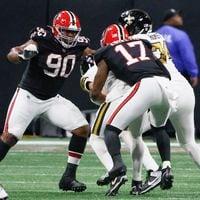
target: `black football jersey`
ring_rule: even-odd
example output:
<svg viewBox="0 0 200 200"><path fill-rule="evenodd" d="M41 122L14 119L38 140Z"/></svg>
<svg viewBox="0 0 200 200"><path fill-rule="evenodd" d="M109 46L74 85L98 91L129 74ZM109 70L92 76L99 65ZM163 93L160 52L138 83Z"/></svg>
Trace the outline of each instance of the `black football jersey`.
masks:
<svg viewBox="0 0 200 200"><path fill-rule="evenodd" d="M170 79L170 74L161 62L155 58L151 50L151 46L148 42L140 40L131 40L129 41L125 41L121 43L116 44L107 46L98 50L95 55L95 59L96 63L103 59L107 63L109 70L113 71L116 77L121 80L132 86L143 78L148 77L157 76L161 76L166 77Z"/></svg>
<svg viewBox="0 0 200 200"><path fill-rule="evenodd" d="M46 28L38 27L30 32L30 38L35 41L38 45L38 49L39 53L29 61L27 67L19 84L19 88L20 87L27 90L37 97L41 99L47 99L55 96L59 91L63 84L65 80L71 73L76 66L80 64L81 57L84 50L86 48L89 46L89 39L79 36L76 46L69 48L64 48L55 38L50 27L44 27Z"/></svg>

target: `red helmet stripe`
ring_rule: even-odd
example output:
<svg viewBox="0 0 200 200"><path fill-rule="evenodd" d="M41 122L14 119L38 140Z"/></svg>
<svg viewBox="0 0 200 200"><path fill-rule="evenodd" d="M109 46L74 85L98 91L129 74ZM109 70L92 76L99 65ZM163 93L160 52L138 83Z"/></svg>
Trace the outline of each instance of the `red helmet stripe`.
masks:
<svg viewBox="0 0 200 200"><path fill-rule="evenodd" d="M76 17L74 13L70 11L69 10L70 19L72 23L72 25L76 24Z"/></svg>
<svg viewBox="0 0 200 200"><path fill-rule="evenodd" d="M118 25L116 24L117 29L118 31L118 35L120 38L120 40L124 40L125 36L124 38L123 29L120 25Z"/></svg>
<svg viewBox="0 0 200 200"><path fill-rule="evenodd" d="M122 33L123 40L127 39L126 38L126 34L122 25L119 25L120 28Z"/></svg>

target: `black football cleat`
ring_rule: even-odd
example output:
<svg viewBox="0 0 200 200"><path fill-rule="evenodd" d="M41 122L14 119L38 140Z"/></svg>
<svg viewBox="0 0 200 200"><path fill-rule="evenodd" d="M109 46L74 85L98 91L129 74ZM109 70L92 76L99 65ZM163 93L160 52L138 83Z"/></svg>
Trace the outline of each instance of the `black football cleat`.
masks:
<svg viewBox="0 0 200 200"><path fill-rule="evenodd" d="M130 195L140 195L141 194L142 182L143 181L136 181L132 180L132 187L130 193Z"/></svg>
<svg viewBox="0 0 200 200"><path fill-rule="evenodd" d="M124 175L116 177L113 181L111 181L110 185L110 189L107 191L105 195L108 196L115 196L118 192L121 186L127 182L128 180L126 175Z"/></svg>
<svg viewBox="0 0 200 200"><path fill-rule="evenodd" d="M127 169L125 165L123 164L119 165L117 165L112 168L108 173L111 181L115 179L115 178L119 176L123 176L126 175Z"/></svg>
<svg viewBox="0 0 200 200"><path fill-rule="evenodd" d="M85 191L87 187L85 184L80 182L75 179L69 178L71 177L62 176L62 177L59 183L59 189L60 189L64 191L68 191L81 192Z"/></svg>
<svg viewBox="0 0 200 200"><path fill-rule="evenodd" d="M162 172L161 173L161 169L156 170L158 171L153 171L151 170L147 171L147 176L145 181L141 188L140 194L144 194L148 192L156 187L160 185Z"/></svg>
<svg viewBox="0 0 200 200"><path fill-rule="evenodd" d="M122 166L115 166L107 173L99 178L96 183L100 186L107 185L116 178L120 176L125 176L126 174L126 166L124 165L120 165Z"/></svg>
<svg viewBox="0 0 200 200"><path fill-rule="evenodd" d="M173 185L173 182L174 176L170 167L166 167L168 168L162 169L162 173L160 186L162 190L170 189Z"/></svg>
<svg viewBox="0 0 200 200"><path fill-rule="evenodd" d="M108 173L106 173L106 174L102 176L98 179L96 183L98 186L102 186L107 185L111 182L111 180Z"/></svg>

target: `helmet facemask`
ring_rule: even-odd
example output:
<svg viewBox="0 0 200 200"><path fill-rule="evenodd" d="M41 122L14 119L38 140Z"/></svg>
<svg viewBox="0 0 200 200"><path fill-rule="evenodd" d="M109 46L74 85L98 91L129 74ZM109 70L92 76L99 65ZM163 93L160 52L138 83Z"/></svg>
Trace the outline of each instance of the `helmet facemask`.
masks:
<svg viewBox="0 0 200 200"><path fill-rule="evenodd" d="M74 47L76 45L78 37L79 37L80 31L79 29L79 31L70 29L63 27L55 27L57 31L58 34L56 35L56 39L60 42L63 47L68 48Z"/></svg>
<svg viewBox="0 0 200 200"><path fill-rule="evenodd" d="M55 37L61 45L65 48L69 48L74 47L77 43L78 38L81 30L81 27L79 19L74 13L70 11L65 10L60 12L54 17L53 24L53 32Z"/></svg>

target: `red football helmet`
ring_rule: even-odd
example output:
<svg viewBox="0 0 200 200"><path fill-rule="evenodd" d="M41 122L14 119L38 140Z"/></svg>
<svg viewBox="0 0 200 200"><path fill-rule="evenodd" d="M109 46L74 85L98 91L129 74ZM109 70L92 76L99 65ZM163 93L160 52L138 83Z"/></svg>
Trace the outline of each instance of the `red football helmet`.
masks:
<svg viewBox="0 0 200 200"><path fill-rule="evenodd" d="M101 40L100 42L102 47L106 46L110 44L117 43L128 39L128 31L121 25L115 24L111 24L113 25L110 25L106 28L102 34Z"/></svg>
<svg viewBox="0 0 200 200"><path fill-rule="evenodd" d="M81 27L79 19L74 13L70 11L65 10L60 12L54 17L53 22L53 32L56 39L60 42L63 47L68 48L75 46L77 42L77 40L81 30Z"/></svg>

